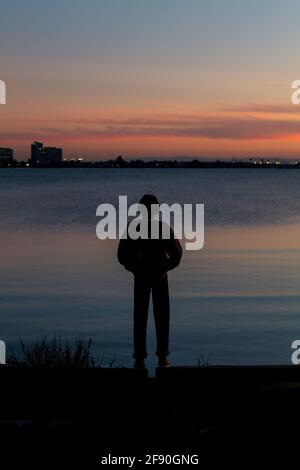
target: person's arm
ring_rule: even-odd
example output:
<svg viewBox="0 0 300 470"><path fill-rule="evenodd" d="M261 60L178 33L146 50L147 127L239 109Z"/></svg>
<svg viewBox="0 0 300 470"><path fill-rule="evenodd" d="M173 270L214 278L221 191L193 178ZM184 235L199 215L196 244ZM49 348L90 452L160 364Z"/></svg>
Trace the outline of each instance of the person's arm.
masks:
<svg viewBox="0 0 300 470"><path fill-rule="evenodd" d="M119 243L117 255L118 260L120 264L124 266L126 270L133 272L135 272L134 271L136 267L136 260L135 251L133 246L133 242L134 241L129 238L121 238Z"/></svg>
<svg viewBox="0 0 300 470"><path fill-rule="evenodd" d="M170 233L170 239L166 241L166 251L168 256L168 260L167 265L168 270L171 270L177 267L180 263L182 256L182 249L181 245L179 241L175 236L173 231L171 228Z"/></svg>
<svg viewBox="0 0 300 470"><path fill-rule="evenodd" d="M118 260L121 265L123 265L127 264L128 258L129 247L128 246L128 239L122 238L121 238L119 242L117 256Z"/></svg>

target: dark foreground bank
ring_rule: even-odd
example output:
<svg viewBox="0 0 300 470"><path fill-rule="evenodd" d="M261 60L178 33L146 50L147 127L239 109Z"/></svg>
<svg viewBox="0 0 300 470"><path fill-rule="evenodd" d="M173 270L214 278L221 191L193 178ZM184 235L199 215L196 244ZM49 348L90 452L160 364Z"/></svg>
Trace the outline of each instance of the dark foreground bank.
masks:
<svg viewBox="0 0 300 470"><path fill-rule="evenodd" d="M269 461L281 459L286 462L293 456L300 443L300 369L294 366L282 367L175 367L157 370L156 378L147 378L147 372L131 369L34 369L2 366L0 370L1 392L0 433L2 458L7 457L11 463L15 460L44 468L46 463L61 463L85 462L85 468L101 468L102 456L135 456L143 459L146 454L197 455L202 466L218 460L244 464L240 458L255 461L259 456L260 462L263 457ZM245 453L240 457L238 451L242 448ZM135 469L140 465L136 459Z"/></svg>

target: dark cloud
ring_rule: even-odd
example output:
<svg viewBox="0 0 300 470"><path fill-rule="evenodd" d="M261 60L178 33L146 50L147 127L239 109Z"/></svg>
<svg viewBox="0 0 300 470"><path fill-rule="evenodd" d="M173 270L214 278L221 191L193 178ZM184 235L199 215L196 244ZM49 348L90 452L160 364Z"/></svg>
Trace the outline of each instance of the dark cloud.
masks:
<svg viewBox="0 0 300 470"><path fill-rule="evenodd" d="M221 114L217 117L207 116L190 116L144 117L125 119L108 119L102 118L95 120L70 120L56 121L56 126L40 126L31 133L27 132L0 133L0 135L17 140L21 140L41 138L45 139L53 137L60 139L89 139L149 137L182 138L202 138L216 140L220 139L231 140L253 140L291 138L300 136L300 122L294 119L275 119L263 117L243 116ZM256 105L249 105L242 109L257 109ZM243 107L239 107L240 112Z"/></svg>

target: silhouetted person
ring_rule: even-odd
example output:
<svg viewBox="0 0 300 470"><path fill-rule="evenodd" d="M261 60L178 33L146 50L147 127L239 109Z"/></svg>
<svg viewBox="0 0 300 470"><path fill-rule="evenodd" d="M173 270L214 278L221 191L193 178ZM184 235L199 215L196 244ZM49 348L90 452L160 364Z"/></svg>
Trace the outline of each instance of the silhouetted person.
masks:
<svg viewBox="0 0 300 470"><path fill-rule="evenodd" d="M131 239L127 231L127 237L120 240L118 251L118 260L126 269L134 274L134 326L133 330L135 367L144 369L145 365L144 359L147 357L146 340L147 324L150 295L152 290L153 309L155 322L157 345L156 354L158 357L160 366L166 366L170 365L167 358L169 354L169 328L170 308L168 282L167 272L179 265L182 255L182 249L179 241L175 237L172 229L170 227L170 236L167 240L162 238L162 222L156 222L159 226L159 239L151 239L149 235L147 239ZM151 205L155 204L159 204L157 199L154 195L146 194L141 198L140 203L146 206L148 213L149 234L150 234L151 215Z"/></svg>

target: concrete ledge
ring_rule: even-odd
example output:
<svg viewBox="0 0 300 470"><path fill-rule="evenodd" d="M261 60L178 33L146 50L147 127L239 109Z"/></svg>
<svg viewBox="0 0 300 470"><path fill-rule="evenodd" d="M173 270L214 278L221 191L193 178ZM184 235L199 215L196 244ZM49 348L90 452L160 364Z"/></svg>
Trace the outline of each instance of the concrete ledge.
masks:
<svg viewBox="0 0 300 470"><path fill-rule="evenodd" d="M124 380L125 378L131 380L143 380L148 377L148 373L147 369L138 369L121 367L119 368L107 368L103 367L87 368L41 368L19 367L4 365L0 365L0 381L17 378L22 378L31 379L38 378L48 379L59 378L62 380L92 378L112 380Z"/></svg>
<svg viewBox="0 0 300 470"><path fill-rule="evenodd" d="M139 396L143 396L143 392L148 386L148 377L147 370L141 370L116 368L66 369L47 369L8 367L0 367L1 400L6 405L0 409L0 420L5 420L6 418L31 419L55 416L61 417L93 415L95 409L99 408L104 412L118 413L122 397L128 397L128 403L139 402Z"/></svg>
<svg viewBox="0 0 300 470"><path fill-rule="evenodd" d="M167 368L156 368L156 378L160 381L175 381L179 383L201 382L201 383L225 381L225 382L236 381L248 383L253 381L258 382L289 382L300 383L300 367L292 365L282 366L275 366L207 366L202 367L182 366L174 366Z"/></svg>

